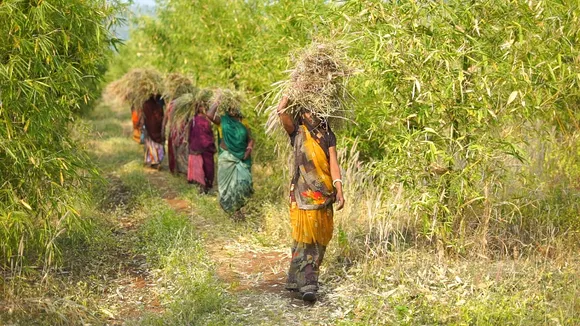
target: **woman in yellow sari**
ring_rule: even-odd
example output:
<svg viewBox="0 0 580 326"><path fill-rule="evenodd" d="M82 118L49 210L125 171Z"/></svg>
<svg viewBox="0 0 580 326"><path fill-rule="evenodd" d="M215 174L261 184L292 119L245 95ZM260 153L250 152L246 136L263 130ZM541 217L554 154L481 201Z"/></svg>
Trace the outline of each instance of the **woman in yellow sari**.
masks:
<svg viewBox="0 0 580 326"><path fill-rule="evenodd" d="M322 262L326 248L332 237L333 229L333 204L337 203L337 210L341 210L345 202L343 195L341 174L337 159L336 144L336 137L325 119L321 119L304 109L296 121L284 111L288 104L288 99L284 97L278 107L278 112L282 125L289 135L294 149L294 169L290 192L290 215L293 241L292 250L292 258L288 274L286 289L299 292L305 301L315 301L318 288L319 267Z"/></svg>

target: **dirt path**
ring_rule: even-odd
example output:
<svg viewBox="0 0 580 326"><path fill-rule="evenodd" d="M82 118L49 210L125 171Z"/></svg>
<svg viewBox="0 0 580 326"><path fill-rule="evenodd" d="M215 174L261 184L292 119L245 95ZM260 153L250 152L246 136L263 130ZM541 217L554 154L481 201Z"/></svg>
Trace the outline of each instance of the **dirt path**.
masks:
<svg viewBox="0 0 580 326"><path fill-rule="evenodd" d="M216 273L218 277L226 286L228 292L234 295L242 310L240 314L246 316L252 320L259 320L260 325L333 325L337 314L347 314L338 305L337 299L330 289L322 285L319 299L314 305L304 302L293 294L284 289L286 277L286 271L291 257L288 247L264 247L251 238L253 234L240 234L233 230L225 230L225 226L218 223L203 211L199 211L196 203L180 198L178 193L171 189L169 179L174 177L166 170L159 171L146 169L148 181L158 189L166 203L174 210L188 215L199 233L203 238L203 246L209 258L216 266Z"/></svg>
<svg viewBox="0 0 580 326"><path fill-rule="evenodd" d="M165 171L150 170L146 173L150 182L162 193L162 197L171 208L178 212L191 215L192 221L202 234L206 234L204 246L212 261L217 264L217 273L220 279L229 285L229 290L235 292L248 290L265 293L285 294L284 285L286 276L285 271L289 263L290 257L289 250L280 248L275 249L257 246L241 236L234 238L224 236L222 232L216 232L217 226L201 215L194 213L192 204L186 200L178 198L179 194L170 188L166 178L172 177Z"/></svg>

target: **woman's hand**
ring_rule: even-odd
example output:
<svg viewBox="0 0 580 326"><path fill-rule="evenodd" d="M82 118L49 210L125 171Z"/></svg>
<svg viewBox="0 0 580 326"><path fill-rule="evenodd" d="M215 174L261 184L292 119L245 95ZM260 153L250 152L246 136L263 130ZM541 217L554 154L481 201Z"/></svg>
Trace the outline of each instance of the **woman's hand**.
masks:
<svg viewBox="0 0 580 326"><path fill-rule="evenodd" d="M254 141L252 137L251 136L251 132L247 127L248 137L248 142L245 153L244 154L243 160L245 160L249 158L250 157L253 150L254 145Z"/></svg>
<svg viewBox="0 0 580 326"><path fill-rule="evenodd" d="M339 211L343 209L345 202L344 195L343 197L342 189L338 190L336 196L337 210Z"/></svg>

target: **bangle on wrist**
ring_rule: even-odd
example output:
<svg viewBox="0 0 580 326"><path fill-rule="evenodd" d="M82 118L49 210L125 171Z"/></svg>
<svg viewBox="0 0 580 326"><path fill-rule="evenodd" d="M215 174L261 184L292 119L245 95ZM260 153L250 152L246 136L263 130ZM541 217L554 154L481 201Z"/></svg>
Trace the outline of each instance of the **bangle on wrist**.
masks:
<svg viewBox="0 0 580 326"><path fill-rule="evenodd" d="M339 182L340 182L342 186L343 182L342 179L334 179L332 185L333 183L333 187L336 187L336 183Z"/></svg>

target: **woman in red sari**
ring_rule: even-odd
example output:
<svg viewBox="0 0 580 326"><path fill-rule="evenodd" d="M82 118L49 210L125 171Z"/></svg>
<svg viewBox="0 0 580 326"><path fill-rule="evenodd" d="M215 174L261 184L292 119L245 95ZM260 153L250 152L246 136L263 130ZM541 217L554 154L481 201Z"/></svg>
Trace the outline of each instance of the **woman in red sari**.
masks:
<svg viewBox="0 0 580 326"><path fill-rule="evenodd" d="M151 96L143 105L143 109L142 113L144 121L145 143L144 163L152 168L160 168L162 162L165 154L164 147L165 137L163 134L164 103L159 94L155 96Z"/></svg>

